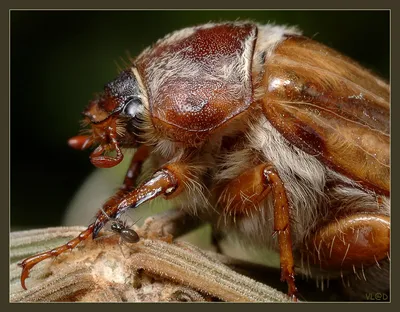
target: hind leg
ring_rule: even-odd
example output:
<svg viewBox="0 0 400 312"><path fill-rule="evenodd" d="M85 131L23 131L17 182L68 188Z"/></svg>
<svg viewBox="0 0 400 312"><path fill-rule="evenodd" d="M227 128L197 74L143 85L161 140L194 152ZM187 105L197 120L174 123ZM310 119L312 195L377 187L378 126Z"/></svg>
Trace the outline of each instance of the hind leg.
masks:
<svg viewBox="0 0 400 312"><path fill-rule="evenodd" d="M288 286L288 293L295 301L297 290L295 283L295 276L291 234L290 221L290 209L285 187L276 169L270 163L262 164L246 171L226 185L223 191L220 202L224 207L226 215L231 215L234 219L238 216L249 215L252 209L256 209L257 205L269 195L273 197L274 217L274 231L278 237L280 257L281 276L281 280L287 282Z"/></svg>

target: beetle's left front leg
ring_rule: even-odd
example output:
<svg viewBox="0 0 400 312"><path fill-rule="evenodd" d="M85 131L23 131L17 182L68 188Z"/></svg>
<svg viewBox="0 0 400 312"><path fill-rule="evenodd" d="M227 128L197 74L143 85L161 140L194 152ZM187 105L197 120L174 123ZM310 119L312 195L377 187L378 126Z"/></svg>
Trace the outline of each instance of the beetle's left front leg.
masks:
<svg viewBox="0 0 400 312"><path fill-rule="evenodd" d="M168 198L172 197L178 194L183 190L183 186L187 172L187 166L179 163L175 163L166 166L157 171L146 181L139 186L128 192L123 197L108 201L103 207L105 209L100 209L96 216L96 220L75 238L63 245L36 255L27 258L18 264L22 267L21 280L21 285L26 290L25 280L29 275L29 271L37 264L46 259L55 257L65 252L74 248L80 243L92 235L93 238L96 238L99 232L110 219L116 218L129 208L135 208L147 201L151 200L159 196L164 196Z"/></svg>
<svg viewBox="0 0 400 312"><path fill-rule="evenodd" d="M94 239L106 222L111 218L117 218L129 208L136 208L142 204L157 197L162 196L168 199L175 197L183 191L186 179L190 175L188 171L188 166L182 163L172 163L166 165L158 170L146 181L139 186L131 190L126 190L122 189L118 192L124 192L124 196L116 196L108 200L106 204L102 207L105 209L99 211L96 216L96 220L94 224L93 237Z"/></svg>
<svg viewBox="0 0 400 312"><path fill-rule="evenodd" d="M293 253L289 217L290 213L289 208L289 204L284 185L273 165L269 164L262 164L243 173L227 185L222 192L221 202L225 207L226 213L232 215L243 214L248 214L248 210L253 208L263 200L272 192L274 209L274 230L278 235L278 240L280 252L281 280L287 282L289 288L288 293L295 301L297 290L295 285Z"/></svg>
<svg viewBox="0 0 400 312"><path fill-rule="evenodd" d="M146 145L141 145L135 152L133 156L129 167L127 171L122 185L115 194L108 199L103 205L103 209L107 211L107 207L110 207L116 204L130 191L136 186L137 179L141 172L142 166L144 161L148 158L149 154L149 149Z"/></svg>

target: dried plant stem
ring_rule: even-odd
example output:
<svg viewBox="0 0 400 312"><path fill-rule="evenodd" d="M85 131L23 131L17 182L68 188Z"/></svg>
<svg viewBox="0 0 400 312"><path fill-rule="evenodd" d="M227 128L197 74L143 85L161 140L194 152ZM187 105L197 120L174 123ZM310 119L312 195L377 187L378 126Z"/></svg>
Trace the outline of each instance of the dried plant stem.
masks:
<svg viewBox="0 0 400 312"><path fill-rule="evenodd" d="M99 239L95 241L89 240L71 252L63 254L52 261L44 261L33 268L27 283L29 290L24 292L19 283L20 268L16 266L16 261L31 254L56 246L79 233L83 227L66 227L11 233L11 258L10 277L12 302L53 301L104 301L108 302L129 301L209 301L217 298L223 301L257 302L289 302L287 296L274 289L235 272L221 262L210 253L206 253L187 243L170 243L157 239L143 239L137 244L119 244L116 236Z"/></svg>
<svg viewBox="0 0 400 312"><path fill-rule="evenodd" d="M170 244L157 240L144 240L139 253L132 254L132 266L137 269L140 268L168 278L218 298L224 301L235 302L289 302L288 297L274 289L235 272L208 254L204 253L199 249L187 243L181 242L174 244Z"/></svg>

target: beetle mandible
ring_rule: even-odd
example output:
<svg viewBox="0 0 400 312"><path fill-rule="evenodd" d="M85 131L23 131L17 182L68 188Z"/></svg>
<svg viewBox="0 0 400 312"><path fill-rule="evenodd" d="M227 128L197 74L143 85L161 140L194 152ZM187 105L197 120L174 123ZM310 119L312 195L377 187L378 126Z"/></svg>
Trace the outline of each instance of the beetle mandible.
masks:
<svg viewBox="0 0 400 312"><path fill-rule="evenodd" d="M235 231L248 245L276 250L280 255L281 279L288 283L289 295L295 297L296 291L294 265L302 275L336 277L345 274L361 276L366 276L389 261L390 235L389 85L350 59L327 47L303 36L297 28L237 21L202 25L177 31L158 41L132 60L132 65L106 85L101 96L90 102L84 113L84 122L91 127L86 134L71 138L68 144L77 149L96 147L89 158L96 167L108 168L119 164L123 158L122 148L137 148L122 187L103 207L107 217L99 210L94 222L76 238L62 246L26 259L22 263L21 283L24 288L30 269L39 262L73 248L92 234L94 238L109 219L118 217L124 212L158 196L176 200L182 209L205 216L223 232ZM149 158L159 165L154 174L136 188L135 181L144 160ZM389 271L381 269L379 281L383 288L388 287Z"/></svg>

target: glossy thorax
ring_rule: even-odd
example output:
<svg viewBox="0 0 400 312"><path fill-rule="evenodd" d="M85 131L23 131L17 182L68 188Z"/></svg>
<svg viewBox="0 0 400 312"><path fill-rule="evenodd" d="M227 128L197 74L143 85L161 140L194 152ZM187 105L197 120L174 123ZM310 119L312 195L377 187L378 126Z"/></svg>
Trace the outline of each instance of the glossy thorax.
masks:
<svg viewBox="0 0 400 312"><path fill-rule="evenodd" d="M236 22L223 24L209 24L181 30L170 34L142 52L133 62L133 67L124 71L113 81L107 84L102 98L91 103L84 113L93 122L98 123L113 115L130 116L126 104L133 98L138 99L148 112L153 125L158 132L176 142L182 142L186 146L198 146L208 139L210 135L229 121L247 110L256 101L254 79L260 80L267 54L271 54L274 46L284 39L284 35L296 34L297 30L274 26L258 26L254 24ZM137 109L131 116L137 116ZM143 108L138 112L143 114Z"/></svg>

